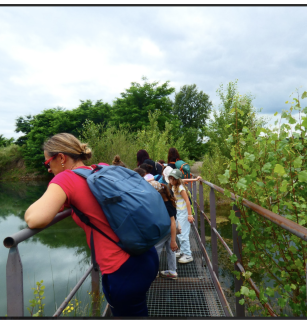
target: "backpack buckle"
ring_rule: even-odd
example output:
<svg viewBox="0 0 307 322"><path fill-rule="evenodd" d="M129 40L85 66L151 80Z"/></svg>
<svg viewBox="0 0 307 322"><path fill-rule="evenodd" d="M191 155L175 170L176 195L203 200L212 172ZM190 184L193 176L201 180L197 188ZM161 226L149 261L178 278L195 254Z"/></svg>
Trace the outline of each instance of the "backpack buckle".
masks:
<svg viewBox="0 0 307 322"><path fill-rule="evenodd" d="M122 197L120 196L116 196L111 198L106 198L103 202L103 204L117 203L121 201L122 201Z"/></svg>

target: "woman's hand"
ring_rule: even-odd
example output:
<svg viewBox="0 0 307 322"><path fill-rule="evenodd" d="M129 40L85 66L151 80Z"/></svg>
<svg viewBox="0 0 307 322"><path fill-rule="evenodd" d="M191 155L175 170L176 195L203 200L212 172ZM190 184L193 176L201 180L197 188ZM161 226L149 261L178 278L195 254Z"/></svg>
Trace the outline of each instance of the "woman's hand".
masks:
<svg viewBox="0 0 307 322"><path fill-rule="evenodd" d="M27 210L24 218L28 225L28 227L32 229L37 228L42 228L48 225L54 218L61 208L65 202L67 197L63 189L59 185L51 183L42 197L32 204Z"/></svg>
<svg viewBox="0 0 307 322"><path fill-rule="evenodd" d="M195 222L194 221L194 217L192 215L188 215L188 221L191 223Z"/></svg>
<svg viewBox="0 0 307 322"><path fill-rule="evenodd" d="M177 250L178 248L176 241L171 241L170 246L170 247L173 252Z"/></svg>
<svg viewBox="0 0 307 322"><path fill-rule="evenodd" d="M197 179L197 181L201 180L202 178L203 177L199 176L195 179Z"/></svg>

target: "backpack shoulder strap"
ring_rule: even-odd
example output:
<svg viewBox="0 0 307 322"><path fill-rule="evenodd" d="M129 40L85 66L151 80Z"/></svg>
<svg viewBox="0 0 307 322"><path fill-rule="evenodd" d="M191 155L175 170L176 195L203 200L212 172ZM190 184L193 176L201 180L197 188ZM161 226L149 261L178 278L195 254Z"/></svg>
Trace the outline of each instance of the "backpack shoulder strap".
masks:
<svg viewBox="0 0 307 322"><path fill-rule="evenodd" d="M116 242L102 231L100 229L90 222L90 219L82 212L79 209L72 205L70 205L72 209L73 209L75 213L83 223L84 223L90 227L94 229L104 236L105 237L114 243L117 244L117 242Z"/></svg>

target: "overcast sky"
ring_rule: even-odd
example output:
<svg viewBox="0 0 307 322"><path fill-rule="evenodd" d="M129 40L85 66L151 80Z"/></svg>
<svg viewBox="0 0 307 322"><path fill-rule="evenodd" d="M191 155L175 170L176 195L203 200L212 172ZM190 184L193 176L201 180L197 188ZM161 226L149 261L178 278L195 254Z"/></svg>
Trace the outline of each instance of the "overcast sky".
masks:
<svg viewBox="0 0 307 322"><path fill-rule="evenodd" d="M238 78L240 94L250 93L256 97L253 102L255 107L263 109L263 114L270 115L287 107L285 103L296 88L300 88L301 93L307 89L307 7L115 7L101 7L0 7L0 133L7 137L17 137L21 135L14 132L16 117L40 113L42 110L59 106L69 109L77 108L81 100L90 99L94 101L100 99L110 103L133 82L142 82L141 77L146 75L149 81L171 82L178 92L181 86L195 83L199 89L208 94L216 108L220 102L215 92L221 83L225 84Z"/></svg>

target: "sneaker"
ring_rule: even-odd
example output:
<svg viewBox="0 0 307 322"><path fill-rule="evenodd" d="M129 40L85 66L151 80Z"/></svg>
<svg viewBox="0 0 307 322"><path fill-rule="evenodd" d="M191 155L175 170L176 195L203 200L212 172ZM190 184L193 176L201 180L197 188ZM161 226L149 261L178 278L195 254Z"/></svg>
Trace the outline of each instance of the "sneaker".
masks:
<svg viewBox="0 0 307 322"><path fill-rule="evenodd" d="M177 249L175 253L175 255L177 258L182 256L182 255L180 251L180 249Z"/></svg>
<svg viewBox="0 0 307 322"><path fill-rule="evenodd" d="M171 271L167 270L165 271L161 271L160 273L161 277L169 278L173 279L177 279L178 278L178 274L176 272L174 273Z"/></svg>
<svg viewBox="0 0 307 322"><path fill-rule="evenodd" d="M180 263L186 263L191 262L193 261L193 257L192 256L184 255L177 261Z"/></svg>

